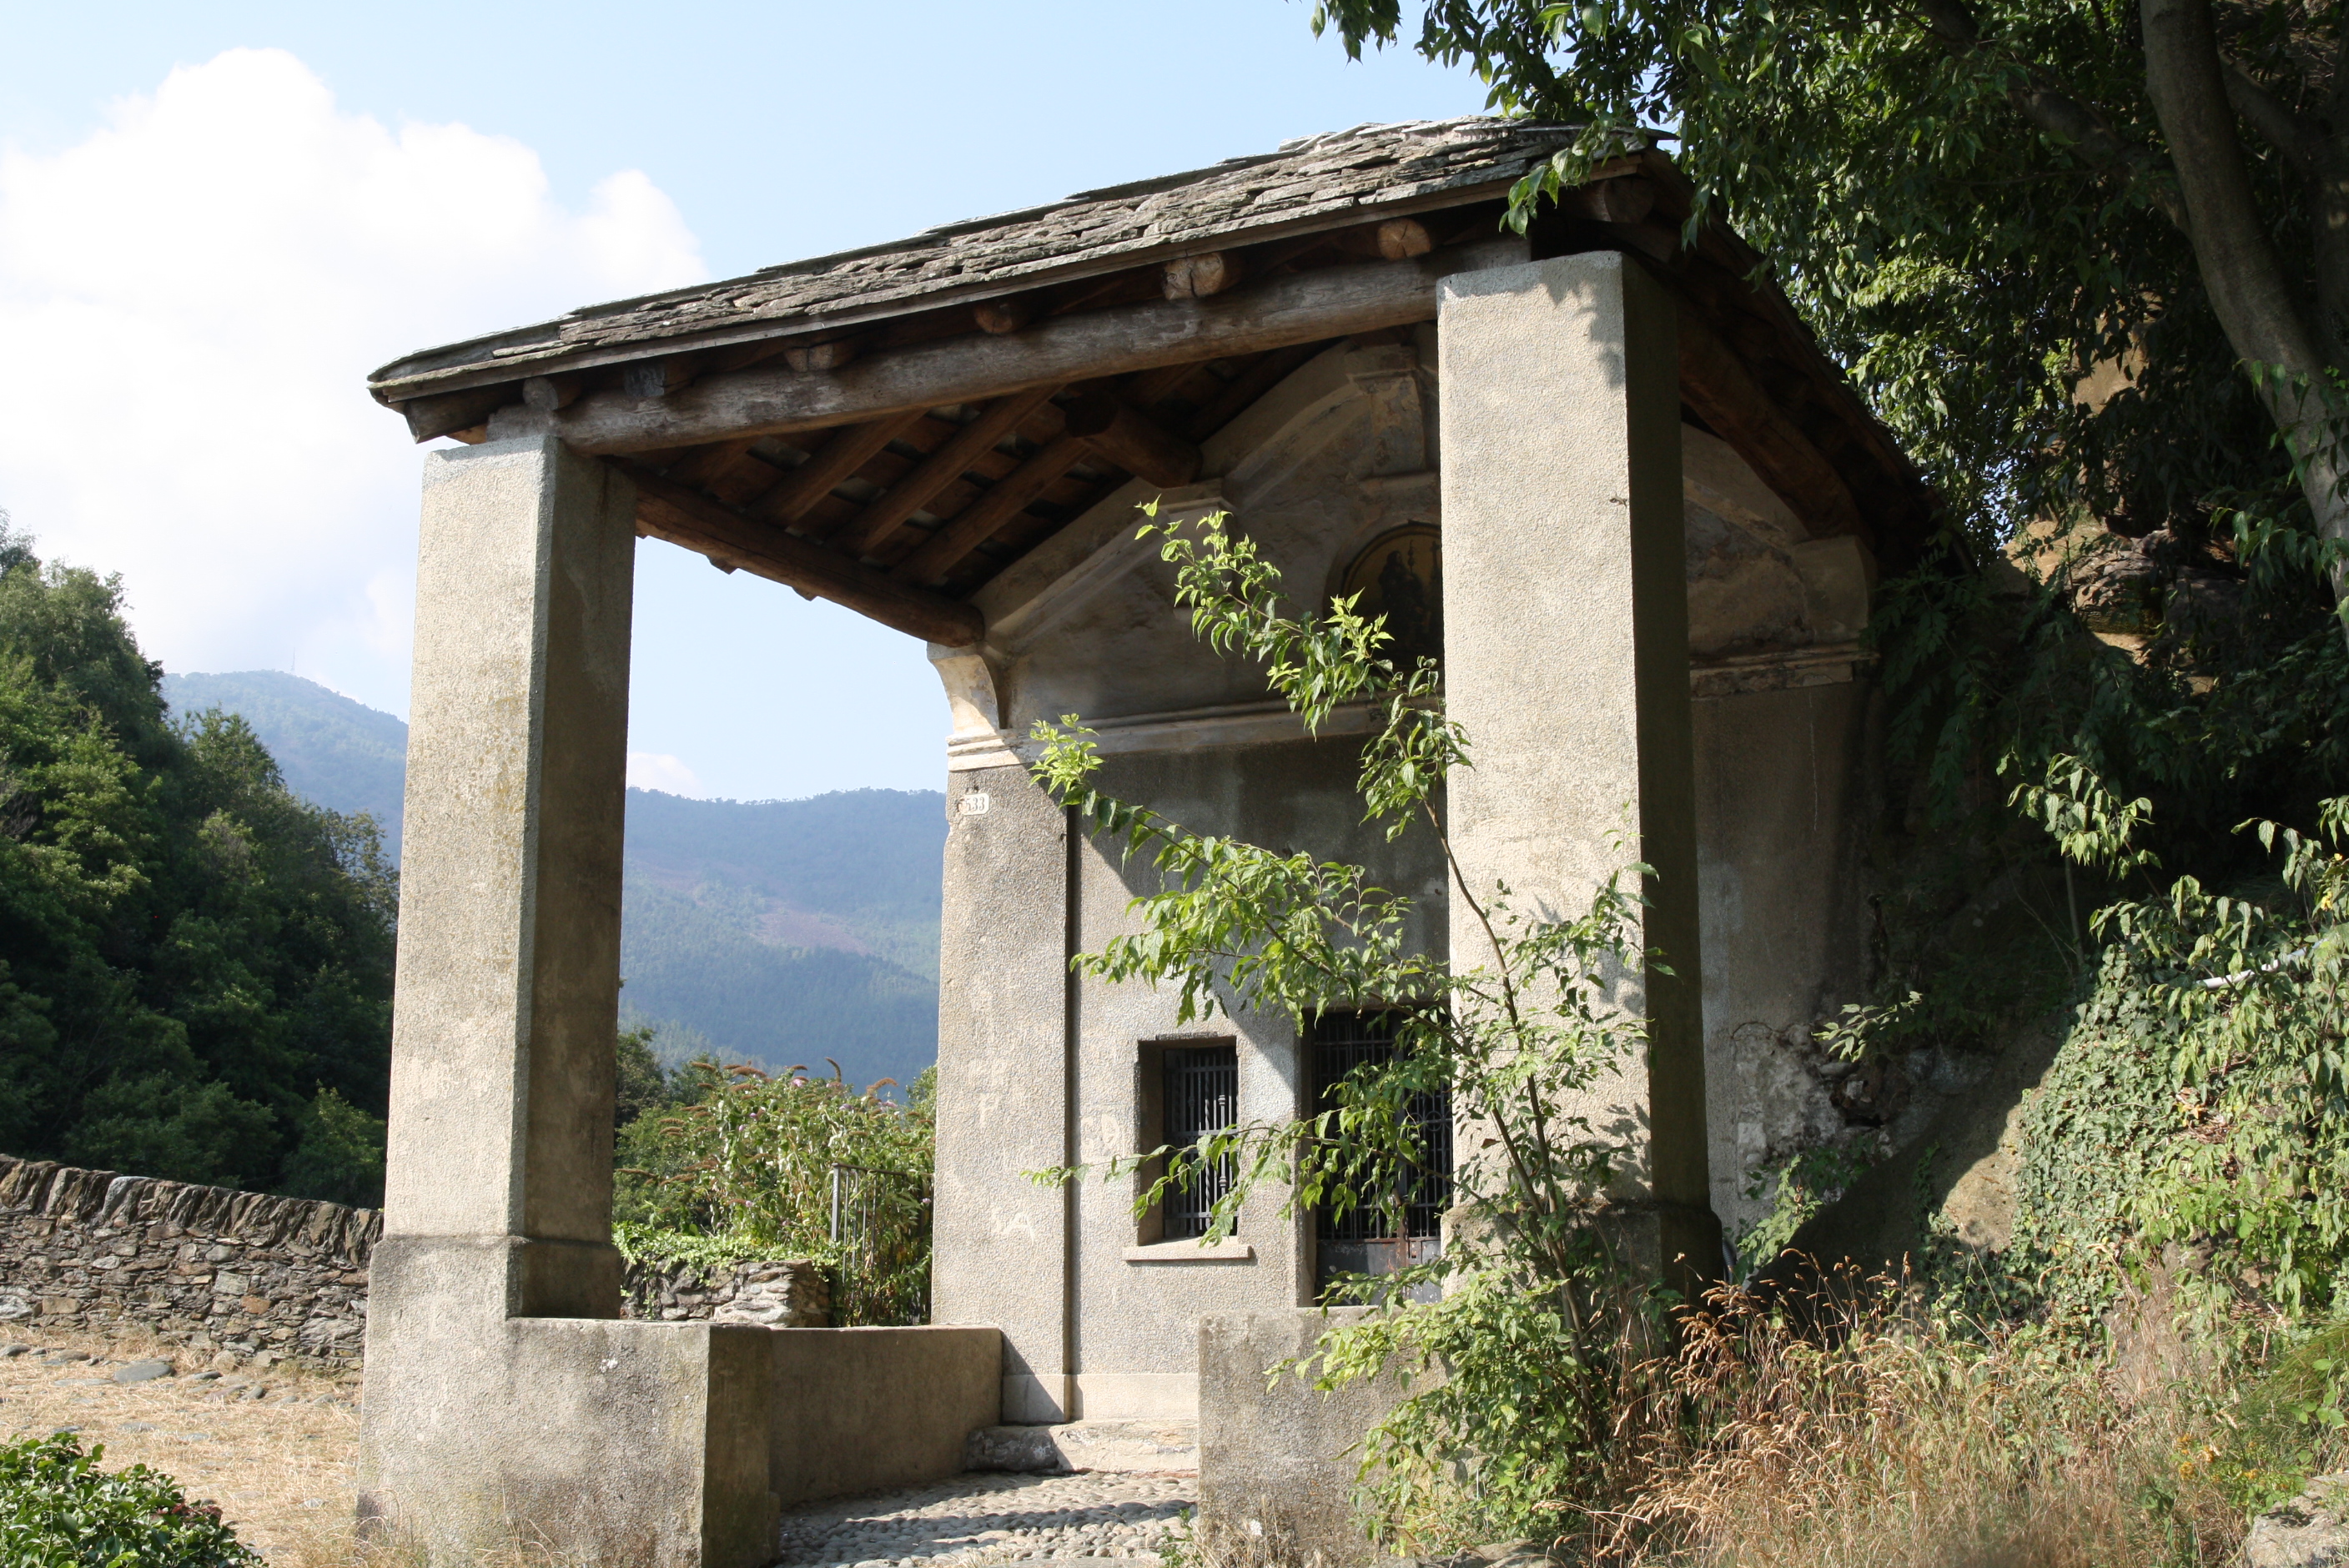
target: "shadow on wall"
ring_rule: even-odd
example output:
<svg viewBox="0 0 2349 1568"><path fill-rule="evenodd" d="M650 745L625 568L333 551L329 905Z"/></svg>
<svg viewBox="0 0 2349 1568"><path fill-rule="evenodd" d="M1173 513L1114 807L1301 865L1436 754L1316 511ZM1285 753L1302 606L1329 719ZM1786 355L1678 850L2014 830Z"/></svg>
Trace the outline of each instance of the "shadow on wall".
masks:
<svg viewBox="0 0 2349 1568"><path fill-rule="evenodd" d="M1982 1250L2002 1249L2011 1240L2016 1216L2015 1181L2022 1155L2021 1137L2030 1095L2041 1084L2066 1035L2073 1009L2065 1006L2021 1028L1980 1082L1951 1099L1932 1121L1930 1130L1859 1175L1844 1194L1797 1229L1787 1250L1806 1258L1852 1260L1865 1268L1892 1270L1921 1249L1937 1217L1965 1244Z"/></svg>

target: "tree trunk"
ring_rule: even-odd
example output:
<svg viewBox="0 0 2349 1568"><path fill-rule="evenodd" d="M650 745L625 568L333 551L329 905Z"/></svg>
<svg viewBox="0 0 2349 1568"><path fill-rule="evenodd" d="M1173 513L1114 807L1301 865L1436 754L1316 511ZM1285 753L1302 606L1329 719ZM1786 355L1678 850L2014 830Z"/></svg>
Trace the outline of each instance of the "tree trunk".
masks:
<svg viewBox="0 0 2349 1568"><path fill-rule="evenodd" d="M2297 476L2319 531L2326 539L2349 545L2349 471L2339 428L2324 403L2333 366L2323 353L2256 206L2206 0L2141 0L2149 94L2171 153L2198 269L2230 343L2245 366L2293 457ZM2349 593L2349 573L2337 567L2333 574L2336 598Z"/></svg>

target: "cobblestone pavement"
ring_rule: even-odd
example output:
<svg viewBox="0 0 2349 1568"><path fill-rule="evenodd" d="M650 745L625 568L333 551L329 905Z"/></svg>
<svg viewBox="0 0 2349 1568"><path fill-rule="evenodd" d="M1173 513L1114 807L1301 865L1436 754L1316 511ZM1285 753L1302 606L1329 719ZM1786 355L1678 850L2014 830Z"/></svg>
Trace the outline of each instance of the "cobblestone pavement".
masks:
<svg viewBox="0 0 2349 1568"><path fill-rule="evenodd" d="M1169 1539L1188 1529L1183 1520L1196 1500L1195 1476L1095 1471L1047 1475L972 1472L912 1490L822 1503L784 1516L781 1563L789 1568L921 1568L940 1563L964 1568L1030 1560L1105 1558L1154 1566Z"/></svg>

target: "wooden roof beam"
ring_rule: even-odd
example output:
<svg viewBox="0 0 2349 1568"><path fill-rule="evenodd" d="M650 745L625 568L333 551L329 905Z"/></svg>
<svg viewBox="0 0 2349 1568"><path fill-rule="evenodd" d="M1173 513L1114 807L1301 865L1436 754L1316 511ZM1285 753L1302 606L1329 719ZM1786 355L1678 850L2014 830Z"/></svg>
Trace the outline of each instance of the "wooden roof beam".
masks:
<svg viewBox="0 0 2349 1568"><path fill-rule="evenodd" d="M1187 484L1195 479L1205 459L1197 446L1164 428L1118 397L1095 395L1075 400L1069 407L1067 433L1085 442L1096 454L1112 465L1158 486L1172 488Z"/></svg>
<svg viewBox="0 0 2349 1568"><path fill-rule="evenodd" d="M891 578L821 545L744 516L642 465L622 459L615 463L638 489L637 531L702 553L722 568L745 570L855 611L893 628L948 646L970 646L984 637L984 617L976 608Z"/></svg>
<svg viewBox="0 0 2349 1568"><path fill-rule="evenodd" d="M549 429L590 455L649 451L751 436L812 429L904 411L984 400L1017 390L1265 350L1434 318L1438 281L1454 273L1524 260L1525 242L1506 239L1438 250L1423 256L1325 268L1271 278L1206 299L1148 302L1054 317L1003 336L977 333L866 356L831 373L810 375L766 366L705 377L661 399L637 399L599 391L549 415L514 406L500 411L492 435L521 435Z"/></svg>
<svg viewBox="0 0 2349 1568"><path fill-rule="evenodd" d="M1434 242L1424 223L1415 218L1404 217L1337 232L1329 237L1341 249L1355 254L1376 255L1392 262L1425 254L1434 248Z"/></svg>
<svg viewBox="0 0 2349 1568"><path fill-rule="evenodd" d="M890 576L901 583L926 585L937 582L1088 455L1092 449L1080 438L1065 436L1042 447L1017 469L974 500L891 570Z"/></svg>
<svg viewBox="0 0 2349 1568"><path fill-rule="evenodd" d="M798 468L791 470L748 503L744 511L758 520L787 526L799 521L837 486L856 472L885 447L926 418L926 410L918 408L843 428Z"/></svg>
<svg viewBox="0 0 2349 1568"><path fill-rule="evenodd" d="M1762 480L1808 525L1814 537L1850 535L1868 540L1870 532L1848 486L1826 457L1759 384L1741 358L1692 312L1682 309L1679 324L1679 361L1682 396L1711 428L1738 451Z"/></svg>
<svg viewBox="0 0 2349 1568"><path fill-rule="evenodd" d="M850 556L871 555L894 534L908 518L963 475L980 455L999 444L1011 430L1050 399L1059 388L1049 385L999 398L988 405L895 485L870 503L845 526L839 537L840 548Z"/></svg>

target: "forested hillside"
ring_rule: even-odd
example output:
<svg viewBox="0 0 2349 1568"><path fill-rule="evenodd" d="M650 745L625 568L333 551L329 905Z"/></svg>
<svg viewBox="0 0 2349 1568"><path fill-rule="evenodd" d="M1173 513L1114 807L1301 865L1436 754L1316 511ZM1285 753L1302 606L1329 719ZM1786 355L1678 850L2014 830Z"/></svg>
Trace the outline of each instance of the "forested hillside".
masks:
<svg viewBox="0 0 2349 1568"><path fill-rule="evenodd" d="M0 521L0 1150L145 1174L365 1202L380 1191L379 1134L388 1081L395 882L371 827L301 799L243 719L212 711L172 721L160 691L160 669L144 658L121 616L119 584L86 570L47 566Z"/></svg>
<svg viewBox="0 0 2349 1568"><path fill-rule="evenodd" d="M161 693L174 712L186 716L216 707L241 717L267 747L289 788L304 798L348 814L366 813L378 824L393 863L398 861L407 728L399 719L295 675L275 671L251 671L233 674L173 674L163 676Z"/></svg>
<svg viewBox="0 0 2349 1568"><path fill-rule="evenodd" d="M937 946L945 820L941 797L926 792L864 790L776 802L704 801L634 789L629 792L623 916L623 1006L629 1016L669 1024L670 1053L705 1042L723 1057L781 1067L835 1059L855 1083L890 1076L906 1083L936 1057Z"/></svg>
<svg viewBox="0 0 2349 1568"><path fill-rule="evenodd" d="M862 789L792 801L698 800L632 789L628 795L623 946L623 1011L631 1022L657 1025L657 1047L672 1061L701 1050L776 1068L835 1060L859 1084L885 1076L908 1081L935 1057L936 952L945 820L938 793ZM162 690L183 716L214 704L241 717L281 763L294 791L337 811L370 813L397 844L407 729L401 721L288 673L258 671L165 676Z"/></svg>

